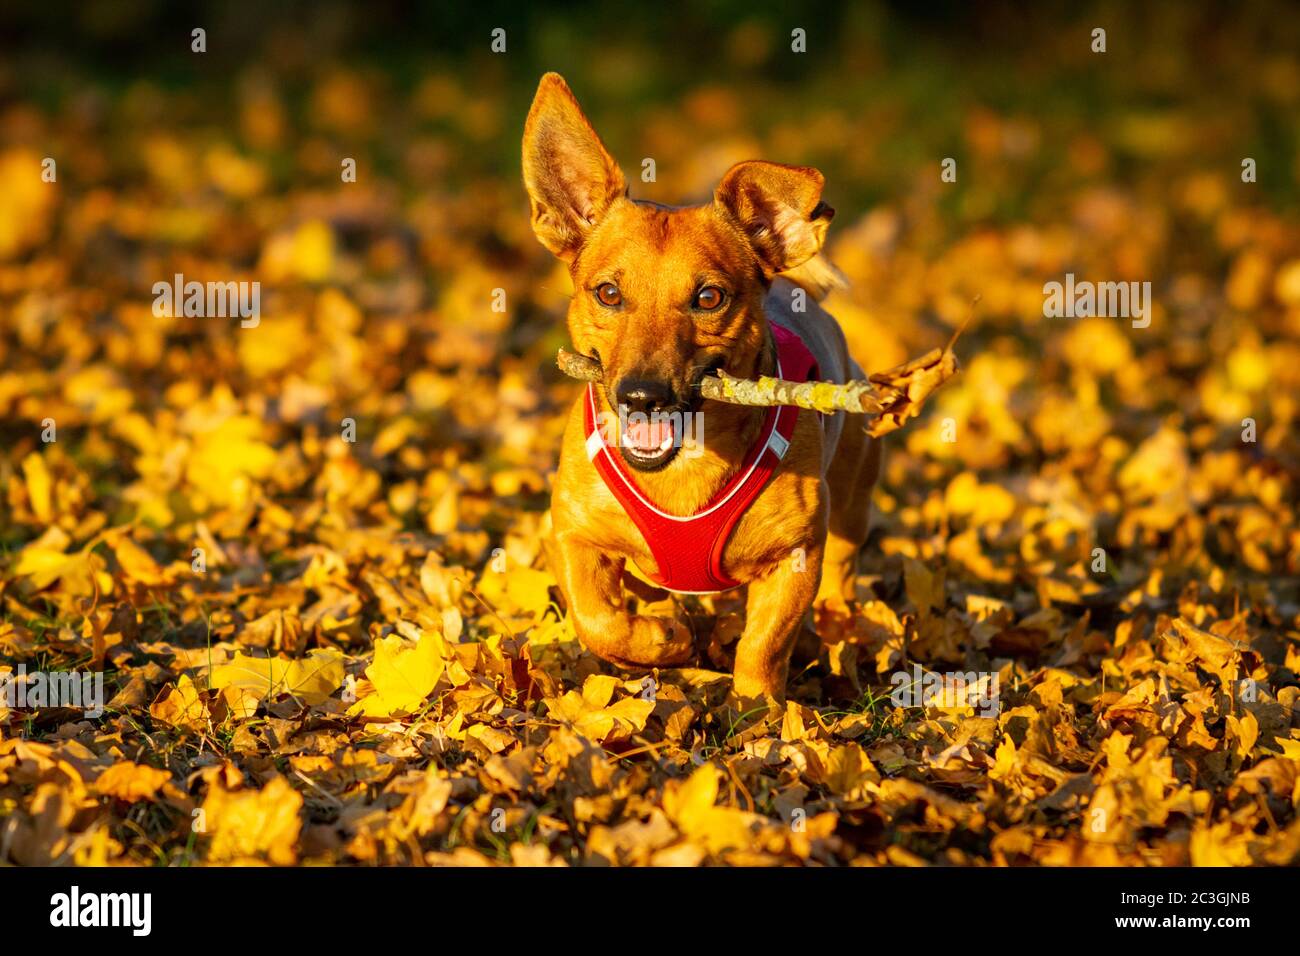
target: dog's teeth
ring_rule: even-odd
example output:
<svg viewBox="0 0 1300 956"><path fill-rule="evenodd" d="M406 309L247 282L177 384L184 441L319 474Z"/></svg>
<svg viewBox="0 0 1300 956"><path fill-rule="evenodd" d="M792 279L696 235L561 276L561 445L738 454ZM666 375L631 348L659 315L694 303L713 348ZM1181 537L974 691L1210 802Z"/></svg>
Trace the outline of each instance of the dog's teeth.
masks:
<svg viewBox="0 0 1300 956"><path fill-rule="evenodd" d="M674 448L675 436L673 427L660 426L655 428L640 428L635 438L632 427L627 428L620 437L620 443L629 455L644 462L651 462L664 458ZM648 444L654 434L664 434L662 440L654 445Z"/></svg>

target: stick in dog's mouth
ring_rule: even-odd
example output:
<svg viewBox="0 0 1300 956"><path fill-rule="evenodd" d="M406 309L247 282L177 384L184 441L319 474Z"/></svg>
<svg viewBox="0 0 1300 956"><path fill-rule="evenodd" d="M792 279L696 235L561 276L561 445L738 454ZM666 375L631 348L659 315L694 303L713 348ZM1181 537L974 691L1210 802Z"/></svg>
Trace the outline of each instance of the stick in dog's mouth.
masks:
<svg viewBox="0 0 1300 956"><path fill-rule="evenodd" d="M794 382L766 376L753 380L735 378L719 370L702 378L698 385L702 397L732 404L759 407L787 405L825 413L839 411L874 416L866 430L875 437L895 431L918 413L922 403L957 372L959 365L952 349L955 339L942 349L936 349L903 365L872 375L867 379L838 384L830 382ZM565 374L580 381L603 383L603 368L597 359L560 349L557 358L557 367Z"/></svg>

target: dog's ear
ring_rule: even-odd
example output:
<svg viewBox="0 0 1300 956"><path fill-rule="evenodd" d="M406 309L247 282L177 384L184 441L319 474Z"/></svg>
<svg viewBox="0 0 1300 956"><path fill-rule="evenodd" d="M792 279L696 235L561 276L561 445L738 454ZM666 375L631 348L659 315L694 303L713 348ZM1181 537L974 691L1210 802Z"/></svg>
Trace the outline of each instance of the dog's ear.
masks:
<svg viewBox="0 0 1300 956"><path fill-rule="evenodd" d="M820 201L825 177L812 167L798 167L760 161L747 161L736 164L728 171L715 191L715 202L727 210L750 239L766 274L770 276L795 268L819 252L835 210Z"/></svg>
<svg viewBox="0 0 1300 956"><path fill-rule="evenodd" d="M562 260L573 259L589 231L626 187L621 170L604 147L563 78L554 72L543 75L525 125L523 144L523 175L530 199L532 227L539 241Z"/></svg>

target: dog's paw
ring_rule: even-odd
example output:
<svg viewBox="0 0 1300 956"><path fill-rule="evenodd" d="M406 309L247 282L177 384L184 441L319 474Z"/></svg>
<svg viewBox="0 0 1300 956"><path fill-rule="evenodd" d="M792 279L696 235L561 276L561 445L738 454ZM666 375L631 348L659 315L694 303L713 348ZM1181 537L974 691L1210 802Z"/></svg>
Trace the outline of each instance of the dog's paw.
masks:
<svg viewBox="0 0 1300 956"><path fill-rule="evenodd" d="M693 636L689 628L681 622L672 618L638 616L633 619L632 640L632 657L636 663L649 667L668 667L679 666L690 659L693 651Z"/></svg>

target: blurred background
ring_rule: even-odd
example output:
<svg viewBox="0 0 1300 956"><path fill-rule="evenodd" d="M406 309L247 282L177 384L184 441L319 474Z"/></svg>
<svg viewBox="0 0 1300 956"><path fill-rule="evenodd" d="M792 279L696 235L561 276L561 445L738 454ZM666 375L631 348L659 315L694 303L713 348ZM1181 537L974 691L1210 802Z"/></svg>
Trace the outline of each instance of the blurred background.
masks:
<svg viewBox="0 0 1300 956"><path fill-rule="evenodd" d="M567 276L530 236L519 170L521 124L540 73L561 70L642 197L669 202L703 200L731 162L756 157L820 167L837 214L828 248L853 285L832 302L863 365L879 370L942 342L981 295L964 377L938 404L964 428L954 445L919 427L901 442L922 457L894 459L894 487L923 472L931 484L951 468L1030 468L1074 454L1116 462L1171 420L1184 450L1230 442L1248 413L1259 419L1260 451L1286 452L1284 471L1292 476L1300 310L1299 20L1278 4L964 4L708 3L626 9L623 4L211 4L127 3L9 5L0 64L0 276L6 474L35 446L30 424L52 415L84 440L112 519L168 524L224 504L251 504L261 483L320 464L329 447L299 440L346 416L357 420L368 454L347 461L337 497L410 527L465 530L448 496L481 496L492 480L523 493L543 493L568 386L546 367L563 334ZM1145 331L1106 319L1044 320L1042 285L1068 272L1083 278L1153 282L1154 324ZM152 284L180 272L190 279L262 282L262 326L151 314ZM183 437L193 444L235 412L249 417L247 462L187 468L123 461ZM33 535L17 514L1 532L12 547ZM636 182L643 158L655 159L656 182ZM56 184L38 176L45 156L57 160ZM956 183L940 181L942 159L956 160ZM1242 158L1255 160L1258 181L1242 183ZM193 28L205 29L206 53L191 52ZM1092 52L1094 28L1106 29L1106 53ZM344 160L356 160L356 183L340 181ZM805 31L807 53L791 52L793 30ZM505 53L492 53L493 29L505 30ZM496 288L507 292L506 312L491 309Z"/></svg>

